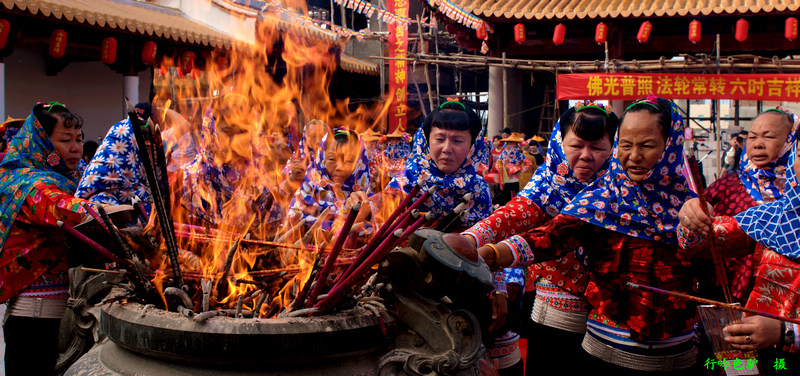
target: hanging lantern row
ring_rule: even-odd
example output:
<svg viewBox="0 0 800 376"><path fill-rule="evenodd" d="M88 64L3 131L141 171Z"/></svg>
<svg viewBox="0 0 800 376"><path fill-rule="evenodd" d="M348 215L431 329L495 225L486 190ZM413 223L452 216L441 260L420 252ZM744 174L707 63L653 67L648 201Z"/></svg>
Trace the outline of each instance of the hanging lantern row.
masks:
<svg viewBox="0 0 800 376"><path fill-rule="evenodd" d="M798 35L798 19L794 17L788 17L785 22L785 38L790 41L797 39ZM744 19L739 19L736 24L735 33L735 39L740 42L747 40L749 29L749 22ZM693 44L701 41L702 31L701 23L697 20L692 20L689 25L689 33L688 38ZM636 38L641 43L647 43L652 30L652 24L648 21L644 21L640 26ZM595 42L599 44L604 44L607 40L608 27L605 23L601 22L597 24L595 34ZM565 36L566 27L560 23L554 27L553 42L557 46L563 44ZM525 43L525 26L521 23L514 26L514 37L516 42L520 44ZM479 38L484 39L480 36L486 36L484 28L482 33L480 28L477 32Z"/></svg>

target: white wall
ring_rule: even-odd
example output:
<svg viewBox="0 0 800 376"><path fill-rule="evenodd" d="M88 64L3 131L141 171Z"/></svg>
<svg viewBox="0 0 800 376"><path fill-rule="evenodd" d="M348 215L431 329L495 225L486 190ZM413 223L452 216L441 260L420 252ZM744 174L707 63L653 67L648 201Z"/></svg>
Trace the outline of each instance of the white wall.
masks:
<svg viewBox="0 0 800 376"><path fill-rule="evenodd" d="M17 47L11 55L4 59L5 67L5 92L6 114L13 117L22 118L27 117L37 101L57 101L66 105L84 119L84 131L87 140L96 140L104 136L110 127L125 116L123 106L123 76L113 71L105 64L98 61L94 62L71 63L55 76L46 76L45 71L44 51ZM146 71L140 74L139 102L148 98L151 73Z"/></svg>

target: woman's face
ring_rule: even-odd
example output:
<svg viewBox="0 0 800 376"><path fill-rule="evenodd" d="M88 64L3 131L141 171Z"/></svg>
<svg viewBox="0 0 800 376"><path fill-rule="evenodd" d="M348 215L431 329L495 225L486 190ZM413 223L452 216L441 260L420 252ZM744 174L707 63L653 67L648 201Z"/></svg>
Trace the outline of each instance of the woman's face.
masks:
<svg viewBox="0 0 800 376"><path fill-rule="evenodd" d="M753 123L748 134L748 139L746 145L746 153L748 157L756 167L761 167L777 159L791 130L791 126L782 114L769 112L757 117Z"/></svg>
<svg viewBox="0 0 800 376"><path fill-rule="evenodd" d="M325 166L329 173L334 184L343 184L353 173L357 164L359 155L358 150L359 144L355 142L340 144L333 141L331 146L327 147L325 157Z"/></svg>
<svg viewBox="0 0 800 376"><path fill-rule="evenodd" d="M643 180L648 173L659 160L665 148L666 140L658 123L658 115L645 111L627 113L624 120L620 126L619 135L618 155L620 162L632 181L639 182Z"/></svg>
<svg viewBox="0 0 800 376"><path fill-rule="evenodd" d="M327 126L319 122L314 122L309 125L309 129L307 131L307 146L316 151L323 137L327 134Z"/></svg>
<svg viewBox="0 0 800 376"><path fill-rule="evenodd" d="M612 144L607 134L595 141L588 141L579 137L570 129L564 137L562 142L564 153L569 164L572 168L574 176L580 181L587 182L598 170L609 157L612 149Z"/></svg>
<svg viewBox="0 0 800 376"><path fill-rule="evenodd" d="M800 142L798 142L797 145L797 150L795 151L796 157L794 162L794 166L795 177L800 180Z"/></svg>
<svg viewBox="0 0 800 376"><path fill-rule="evenodd" d="M67 168L71 171L76 170L82 157L83 139L83 135L80 129L65 127L63 119L59 117L58 121L49 137L55 148L65 162Z"/></svg>
<svg viewBox="0 0 800 376"><path fill-rule="evenodd" d="M454 173L464 162L471 148L471 135L469 130L449 130L433 127L431 130L429 144L431 157L439 170L446 174Z"/></svg>

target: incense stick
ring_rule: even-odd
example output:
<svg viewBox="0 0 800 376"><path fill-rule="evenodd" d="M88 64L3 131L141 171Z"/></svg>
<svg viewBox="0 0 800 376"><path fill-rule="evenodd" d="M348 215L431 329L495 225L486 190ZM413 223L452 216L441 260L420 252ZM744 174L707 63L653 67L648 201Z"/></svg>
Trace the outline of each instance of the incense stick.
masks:
<svg viewBox="0 0 800 376"><path fill-rule="evenodd" d="M736 311L738 311L783 321L798 324L800 325L800 319L795 319L779 315L772 314L718 301L694 296L673 291L666 290L646 285L631 282L627 282L627 286L631 288L648 290L654 292L680 298L705 304L712 305Z"/></svg>

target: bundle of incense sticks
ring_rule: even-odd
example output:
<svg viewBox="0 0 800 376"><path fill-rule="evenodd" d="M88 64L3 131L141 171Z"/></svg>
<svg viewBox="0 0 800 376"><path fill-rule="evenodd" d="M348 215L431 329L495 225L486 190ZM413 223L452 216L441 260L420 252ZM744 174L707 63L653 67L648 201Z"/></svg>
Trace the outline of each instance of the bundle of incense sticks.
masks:
<svg viewBox="0 0 800 376"><path fill-rule="evenodd" d="M731 311L730 309L713 305L700 305L697 309L702 321L704 329L708 338L711 343L713 352L718 360L731 360L738 359L741 361L748 359L756 359L758 354L754 351L743 351L735 348L728 342L725 339L727 335L722 331L726 326L736 323L741 322L743 312L739 311ZM737 374L741 375L758 374L758 370L751 370L743 369L744 373L738 372Z"/></svg>

